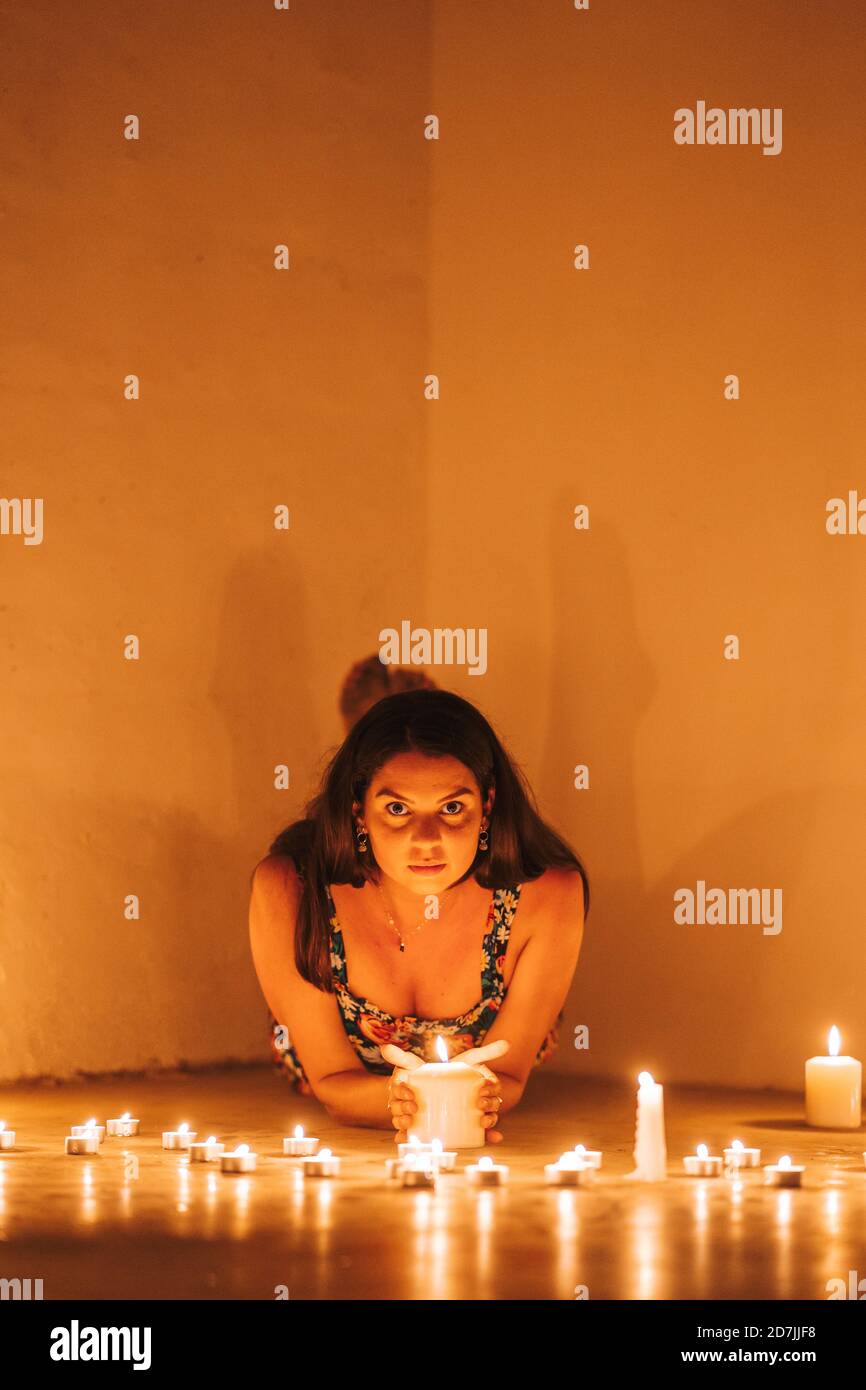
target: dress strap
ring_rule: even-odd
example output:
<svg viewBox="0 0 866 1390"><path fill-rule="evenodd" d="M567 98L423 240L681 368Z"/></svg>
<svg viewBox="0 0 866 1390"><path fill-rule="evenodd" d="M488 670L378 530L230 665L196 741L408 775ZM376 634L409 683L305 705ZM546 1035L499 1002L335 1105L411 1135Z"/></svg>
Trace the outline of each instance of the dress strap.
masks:
<svg viewBox="0 0 866 1390"><path fill-rule="evenodd" d="M496 889L492 909L492 921L483 943L482 971L483 992L486 996L492 985L498 992L502 987L505 956L510 935L512 922L518 906L522 885L518 884L509 889Z"/></svg>
<svg viewBox="0 0 866 1390"><path fill-rule="evenodd" d="M329 887L326 883L325 890L330 926L330 950L332 974L333 979L347 987L347 973L343 935L337 919L336 907Z"/></svg>

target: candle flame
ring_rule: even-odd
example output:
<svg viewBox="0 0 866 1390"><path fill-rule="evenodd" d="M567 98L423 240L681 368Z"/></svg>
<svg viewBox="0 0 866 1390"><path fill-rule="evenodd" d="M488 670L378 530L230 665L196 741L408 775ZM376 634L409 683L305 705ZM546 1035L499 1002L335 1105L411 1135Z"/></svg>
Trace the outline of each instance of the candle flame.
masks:
<svg viewBox="0 0 866 1390"><path fill-rule="evenodd" d="M298 1124L295 1126L294 1135L294 1139L302 1139L304 1136L304 1129L302 1125Z"/></svg>
<svg viewBox="0 0 866 1390"><path fill-rule="evenodd" d="M477 1163L480 1168L491 1168L493 1165L493 1159L489 1156L482 1156Z"/></svg>
<svg viewBox="0 0 866 1390"><path fill-rule="evenodd" d="M736 1151L743 1151L744 1147L742 1143L739 1139L735 1139L732 1144L732 1149Z"/></svg>
<svg viewBox="0 0 866 1390"><path fill-rule="evenodd" d="M586 1152L585 1146L581 1143L576 1145L573 1151L582 1157Z"/></svg>
<svg viewBox="0 0 866 1390"><path fill-rule="evenodd" d="M86 1127L91 1128L96 1126L97 1122L95 1117L86 1121Z"/></svg>
<svg viewBox="0 0 866 1390"><path fill-rule="evenodd" d="M410 1134L408 1141L410 1145L415 1146L420 1146L420 1141L415 1134Z"/></svg>
<svg viewBox="0 0 866 1390"><path fill-rule="evenodd" d="M184 1122L179 1125L177 1133L185 1133L189 1131L189 1126L187 1122Z"/></svg>
<svg viewBox="0 0 866 1390"><path fill-rule="evenodd" d="M244 1143L237 1146L234 1152L236 1156L246 1154L250 1152L250 1148L248 1144Z"/></svg>
<svg viewBox="0 0 866 1390"><path fill-rule="evenodd" d="M708 1148L706 1144L700 1143L697 1147L696 1153L699 1158L704 1159L708 1157Z"/></svg>
<svg viewBox="0 0 866 1390"><path fill-rule="evenodd" d="M558 1160L558 1166L569 1169L576 1169L585 1167L581 1156L576 1150L564 1152Z"/></svg>
<svg viewBox="0 0 866 1390"><path fill-rule="evenodd" d="M319 1152L317 1157L322 1158L328 1158L332 1156L332 1151L328 1148L322 1148Z"/></svg>
<svg viewBox="0 0 866 1390"><path fill-rule="evenodd" d="M123 1121L128 1121L131 1117L129 1112L124 1112L120 1119Z"/></svg>
<svg viewBox="0 0 866 1390"><path fill-rule="evenodd" d="M782 1168L791 1168L791 1159L789 1155L784 1155L779 1159L777 1167Z"/></svg>
<svg viewBox="0 0 866 1390"><path fill-rule="evenodd" d="M436 1051L439 1057L442 1062L449 1062L449 1056L447 1046L444 1041L443 1037L439 1035L436 1040Z"/></svg>
<svg viewBox="0 0 866 1390"><path fill-rule="evenodd" d="M638 1079L641 1087L647 1087L655 1084L651 1073L647 1071L642 1071L639 1075Z"/></svg>
<svg viewBox="0 0 866 1390"><path fill-rule="evenodd" d="M215 1136L209 1136L207 1140L205 1141L208 1146L215 1144L217 1141Z"/></svg>
<svg viewBox="0 0 866 1390"><path fill-rule="evenodd" d="M5 1130L5 1121L0 1121L0 1131L1 1131Z"/></svg>
<svg viewBox="0 0 866 1390"><path fill-rule="evenodd" d="M841 1036L838 1028L834 1025L830 1030L828 1037L828 1051L829 1055L835 1057L839 1055Z"/></svg>

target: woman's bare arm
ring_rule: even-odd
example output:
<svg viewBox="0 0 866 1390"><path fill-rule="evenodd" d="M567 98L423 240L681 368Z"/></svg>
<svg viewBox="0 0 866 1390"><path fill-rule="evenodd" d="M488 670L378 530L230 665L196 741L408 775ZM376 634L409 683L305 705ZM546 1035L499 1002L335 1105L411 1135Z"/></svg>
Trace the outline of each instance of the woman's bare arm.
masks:
<svg viewBox="0 0 866 1390"><path fill-rule="evenodd" d="M294 934L302 887L292 862L285 857L268 856L259 863L254 876L249 912L249 933L254 964L263 994L275 1019L287 1027L314 1094L332 1118L342 1123L387 1128L393 1127L386 1100L390 1078L369 1073L348 1042L335 995L320 990L299 975L294 958Z"/></svg>

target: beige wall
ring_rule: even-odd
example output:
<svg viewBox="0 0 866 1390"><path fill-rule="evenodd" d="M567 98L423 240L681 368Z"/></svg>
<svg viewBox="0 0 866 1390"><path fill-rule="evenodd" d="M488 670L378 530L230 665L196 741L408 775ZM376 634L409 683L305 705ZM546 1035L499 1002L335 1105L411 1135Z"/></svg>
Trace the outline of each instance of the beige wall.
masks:
<svg viewBox="0 0 866 1390"><path fill-rule="evenodd" d="M248 875L275 832L299 811L340 728L335 693L346 668L396 623L488 629L488 674L433 670L435 678L481 704L525 767L543 810L585 857L595 896L556 1065L587 1073L794 1087L834 1021L855 1056L866 1051L860 982L866 959L859 900L863 813L864 538L826 535L825 501L866 483L863 472L863 118L856 100L864 14L852 0L795 23L787 3L570 8L564 0L301 5L285 14L227 3L156 4L122 17L113 5L5 15L16 75L9 88L3 261L11 319L3 348L6 496L44 497L44 544L1 536L4 768L0 849L1 1079L265 1056L264 1007L247 954ZM674 145L672 111L696 103L784 108L784 152ZM673 892L696 883L783 889L784 929L673 925ZM269 518L280 501L291 507L291 531L274 532ZM126 373L142 374L142 401L122 400ZM139 113L142 140L122 141L121 119ZM291 791L270 789L277 762L291 766ZM272 270L272 247L289 243L291 270ZM125 634L141 636L141 661L122 660ZM572 269L574 243L590 245L591 269ZM442 399L423 401L421 380L437 372ZM723 377L740 374L742 399L723 400ZM568 1042L577 1023L590 1025L589 1053ZM420 138L428 112L442 120L438 143ZM123 920L128 893L141 894L141 922ZM725 634L740 635L741 660L723 660ZM572 790L572 767L586 762L591 789ZM590 506L590 530L573 530L573 506Z"/></svg>

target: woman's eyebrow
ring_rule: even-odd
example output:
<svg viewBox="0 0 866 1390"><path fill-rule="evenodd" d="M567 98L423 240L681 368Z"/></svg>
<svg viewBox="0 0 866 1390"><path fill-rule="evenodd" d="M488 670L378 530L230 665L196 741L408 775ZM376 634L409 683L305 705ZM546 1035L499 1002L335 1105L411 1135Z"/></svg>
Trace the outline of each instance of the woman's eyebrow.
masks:
<svg viewBox="0 0 866 1390"><path fill-rule="evenodd" d="M414 804L412 799L400 794L392 789L388 788L384 788L376 793L376 797L390 796L407 804ZM475 795L469 787L459 787L448 795L437 798L441 800L450 800L460 795Z"/></svg>

